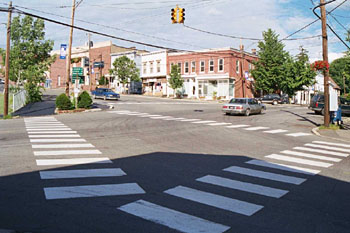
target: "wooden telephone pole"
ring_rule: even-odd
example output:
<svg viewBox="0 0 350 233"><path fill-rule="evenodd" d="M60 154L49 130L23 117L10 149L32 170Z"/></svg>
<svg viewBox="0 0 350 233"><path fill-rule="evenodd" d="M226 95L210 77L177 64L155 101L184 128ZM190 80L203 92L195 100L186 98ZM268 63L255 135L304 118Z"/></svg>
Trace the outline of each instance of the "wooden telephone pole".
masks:
<svg viewBox="0 0 350 233"><path fill-rule="evenodd" d="M322 38L323 56L323 60L327 65L328 63L328 45L327 28L326 17L325 0L320 0L321 17L322 27ZM330 122L329 103L329 70L325 69L323 73L324 75L324 127L328 127Z"/></svg>
<svg viewBox="0 0 350 233"><path fill-rule="evenodd" d="M67 67L66 74L66 87L65 92L68 97L69 95L69 90L71 82L70 75L71 54L72 46L73 28L74 24L74 19L76 4L75 5L75 0L72 0L72 7L71 20L71 24L69 41L68 56L66 62L66 69Z"/></svg>
<svg viewBox="0 0 350 233"><path fill-rule="evenodd" d="M5 79L4 98L4 116L5 118L8 114L9 94L9 64L10 48L10 44L11 26L12 6L12 1L10 1L9 6L8 20L7 27L7 42L6 49L5 68Z"/></svg>

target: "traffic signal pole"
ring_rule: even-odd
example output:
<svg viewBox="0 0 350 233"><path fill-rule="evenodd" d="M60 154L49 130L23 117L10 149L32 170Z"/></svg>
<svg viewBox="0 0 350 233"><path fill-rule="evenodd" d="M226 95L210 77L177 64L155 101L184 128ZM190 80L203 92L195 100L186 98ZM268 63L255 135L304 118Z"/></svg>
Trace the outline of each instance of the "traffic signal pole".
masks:
<svg viewBox="0 0 350 233"><path fill-rule="evenodd" d="M9 64L10 48L10 44L11 26L12 6L12 1L10 1L9 6L8 20L7 27L7 43L6 48L5 67L5 78L4 97L4 116L5 118L8 114L9 94Z"/></svg>
<svg viewBox="0 0 350 233"><path fill-rule="evenodd" d="M320 0L321 19L322 25L322 41L323 55L323 59L324 63L328 64L328 45L327 28L326 17L325 0ZM329 105L329 70L325 68L323 72L324 76L324 125L325 127L329 127L330 120Z"/></svg>

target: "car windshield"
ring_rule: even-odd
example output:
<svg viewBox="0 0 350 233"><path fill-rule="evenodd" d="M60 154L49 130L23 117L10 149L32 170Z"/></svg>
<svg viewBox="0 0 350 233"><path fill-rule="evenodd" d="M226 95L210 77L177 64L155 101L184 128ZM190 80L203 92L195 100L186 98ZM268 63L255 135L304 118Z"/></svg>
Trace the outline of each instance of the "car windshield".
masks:
<svg viewBox="0 0 350 233"><path fill-rule="evenodd" d="M103 92L114 92L110 89L102 89Z"/></svg>
<svg viewBox="0 0 350 233"><path fill-rule="evenodd" d="M247 99L231 99L230 103L238 103L243 104L247 102Z"/></svg>

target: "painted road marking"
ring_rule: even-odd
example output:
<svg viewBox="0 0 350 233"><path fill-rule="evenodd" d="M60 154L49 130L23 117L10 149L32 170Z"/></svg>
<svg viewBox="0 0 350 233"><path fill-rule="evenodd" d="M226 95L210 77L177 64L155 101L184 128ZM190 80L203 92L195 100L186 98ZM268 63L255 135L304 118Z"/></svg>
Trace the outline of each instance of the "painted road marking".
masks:
<svg viewBox="0 0 350 233"><path fill-rule="evenodd" d="M95 147L91 144L89 143L85 143L83 144L46 144L36 145L32 145L33 150L34 149L41 148L93 148Z"/></svg>
<svg viewBox="0 0 350 233"><path fill-rule="evenodd" d="M86 140L84 139L72 139L68 138L70 139L30 139L30 142L34 143L33 142L37 143L39 142L43 143L52 142L86 142Z"/></svg>
<svg viewBox="0 0 350 233"><path fill-rule="evenodd" d="M157 117L151 117L151 119L159 119L172 118L172 116L161 116Z"/></svg>
<svg viewBox="0 0 350 233"><path fill-rule="evenodd" d="M263 206L250 203L218 195L182 186L177 186L177 187L163 191L166 193L171 195L189 200L200 203L215 207L221 209L227 210L236 213L248 216L252 215L258 211L263 208Z"/></svg>
<svg viewBox="0 0 350 233"><path fill-rule="evenodd" d="M34 129L27 129L28 132L33 131L62 131L71 130L71 128L67 127L65 128L44 128L38 129L40 128Z"/></svg>
<svg viewBox="0 0 350 233"><path fill-rule="evenodd" d="M162 120L173 120L177 121L178 120L183 120L187 118L167 118Z"/></svg>
<svg viewBox="0 0 350 233"><path fill-rule="evenodd" d="M188 233L222 233L230 229L230 227L219 224L187 214L164 207L142 200L138 200L138 201L127 204L120 207L118 209L125 212L130 214L165 226L178 231Z"/></svg>
<svg viewBox="0 0 350 233"><path fill-rule="evenodd" d="M114 113L127 112L131 112L127 110L121 110L119 111L108 111L108 113Z"/></svg>
<svg viewBox="0 0 350 233"><path fill-rule="evenodd" d="M286 190L278 189L260 185L234 180L229 179L216 176L208 175L203 177L196 179L198 181L215 185L228 188L239 190L247 192L253 193L270 197L279 198L289 192Z"/></svg>
<svg viewBox="0 0 350 233"><path fill-rule="evenodd" d="M208 124L206 125L215 126L221 126L226 125L230 125L233 123L210 123L212 124Z"/></svg>
<svg viewBox="0 0 350 233"><path fill-rule="evenodd" d="M252 131L259 130L269 129L269 127L251 127L249 128L244 128L244 130Z"/></svg>
<svg viewBox="0 0 350 233"><path fill-rule="evenodd" d="M28 135L29 138L74 138L72 137L76 138L81 136L77 134L69 135L71 134L66 134L64 135Z"/></svg>
<svg viewBox="0 0 350 233"><path fill-rule="evenodd" d="M47 171L39 171L41 179L57 179L76 178L99 177L106 177L123 176L127 174L121 169L119 168L105 168L103 169L92 169L72 170L67 170Z"/></svg>
<svg viewBox="0 0 350 233"><path fill-rule="evenodd" d="M278 129L276 130L262 131L265 133L275 134L280 133L288 132L288 130Z"/></svg>
<svg viewBox="0 0 350 233"><path fill-rule="evenodd" d="M26 133L30 134L70 134L77 133L77 131L74 131L70 130L68 131L41 131L29 132Z"/></svg>
<svg viewBox="0 0 350 233"><path fill-rule="evenodd" d="M320 167L324 167L327 168L333 165L333 164L330 163L320 162L312 160L303 159L287 156L280 155L276 154L270 154L272 155L264 156L267 158L279 160L291 162L308 165Z"/></svg>
<svg viewBox="0 0 350 233"><path fill-rule="evenodd" d="M49 200L56 199L63 199L76 198L89 197L112 196L121 195L140 194L144 194L145 192L138 184L134 183L126 183L122 184L116 184L94 185L74 186L58 187L54 187L44 188L45 197Z"/></svg>
<svg viewBox="0 0 350 233"><path fill-rule="evenodd" d="M52 123L25 123L26 126L63 126L66 125L60 122L54 122Z"/></svg>
<svg viewBox="0 0 350 233"><path fill-rule="evenodd" d="M103 154L98 150L60 150L56 151L34 151L34 155L37 156L45 156L62 155L80 155L97 154Z"/></svg>
<svg viewBox="0 0 350 233"><path fill-rule="evenodd" d="M319 148L331 150L345 152L350 152L350 149L340 148L328 146L313 144L308 143L304 145L307 146L317 148Z"/></svg>
<svg viewBox="0 0 350 233"><path fill-rule="evenodd" d="M349 155L349 154L338 152L324 150L318 149L309 148L305 147L295 147L292 149L307 151L319 153L323 154L339 156L344 157L348 157Z"/></svg>
<svg viewBox="0 0 350 233"><path fill-rule="evenodd" d="M99 163L112 163L112 162L109 158L105 157L101 157L103 158L84 158L66 159L42 159L36 160L37 165L40 166L61 165L76 165L80 164Z"/></svg>
<svg viewBox="0 0 350 233"><path fill-rule="evenodd" d="M299 173L310 175L314 175L319 173L320 172L322 171L318 170L317 170L306 168L295 166L288 165L284 164L275 163L259 160L251 160L246 162L247 164L251 164L259 166L267 167L277 169L282 170Z"/></svg>
<svg viewBox="0 0 350 233"><path fill-rule="evenodd" d="M185 120L181 120L179 121L186 122L199 121L202 119L183 119Z"/></svg>
<svg viewBox="0 0 350 233"><path fill-rule="evenodd" d="M281 151L281 153L285 154L298 156L310 158L321 160L336 162L339 162L343 159L329 157L316 155L307 153L300 152L287 150L283 150L285 151Z"/></svg>
<svg viewBox="0 0 350 233"><path fill-rule="evenodd" d="M226 128L239 128L248 127L251 125L246 125L242 124L240 125L236 125L226 126Z"/></svg>
<svg viewBox="0 0 350 233"><path fill-rule="evenodd" d="M163 115L145 115L143 116L139 116L142 117L158 117Z"/></svg>
<svg viewBox="0 0 350 233"><path fill-rule="evenodd" d="M200 121L192 122L190 123L199 124L212 123L216 122L217 121L207 120L205 121Z"/></svg>
<svg viewBox="0 0 350 233"><path fill-rule="evenodd" d="M300 133L296 133L286 134L286 136L300 137L301 136L308 136L313 135L309 133L305 133L299 132Z"/></svg>
<svg viewBox="0 0 350 233"><path fill-rule="evenodd" d="M222 170L224 170L224 171L236 173L254 177L257 177L270 180L282 182L299 185L300 184L307 180L306 179L290 176L267 172L251 169L236 166L232 166L230 167Z"/></svg>
<svg viewBox="0 0 350 233"><path fill-rule="evenodd" d="M315 143L328 145L339 146L343 147L350 148L350 145L349 144L335 143L330 142L318 141L314 141L311 143Z"/></svg>

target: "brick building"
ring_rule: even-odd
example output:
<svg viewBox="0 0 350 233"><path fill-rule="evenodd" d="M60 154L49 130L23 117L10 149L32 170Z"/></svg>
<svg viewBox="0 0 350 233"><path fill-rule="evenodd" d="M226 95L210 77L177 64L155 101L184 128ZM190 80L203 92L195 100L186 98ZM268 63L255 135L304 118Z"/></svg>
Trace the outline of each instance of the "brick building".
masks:
<svg viewBox="0 0 350 233"><path fill-rule="evenodd" d="M115 45L110 41L96 43L89 49L87 45L74 47L72 48L71 75L72 73L73 67L79 67L83 68L83 75L79 77L82 81L82 88L89 89L90 81L90 77L93 90L98 85L98 81L102 75L109 78L109 71L111 68L111 54L129 51L134 51L135 47L128 48ZM66 79L66 59L60 59L60 51L59 50L51 52L51 55L56 55L56 61L52 64L48 73L48 77L49 83L51 83L50 87L53 88L65 87Z"/></svg>
<svg viewBox="0 0 350 233"><path fill-rule="evenodd" d="M234 97L252 97L253 95L252 85L250 75L250 71L252 68L252 61L259 59L255 53L251 53L231 48L221 48L219 49L212 49L193 52L177 53L169 53L167 62L168 66L167 70L168 78L171 70L171 66L175 64L180 67L181 75L184 80L183 93L186 96L190 98L201 98L210 99L214 96L226 99ZM174 94L174 91L168 86L168 96Z"/></svg>

